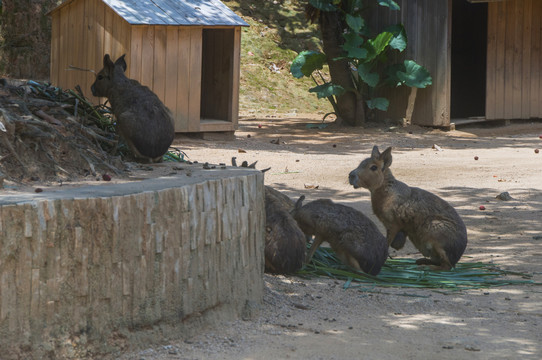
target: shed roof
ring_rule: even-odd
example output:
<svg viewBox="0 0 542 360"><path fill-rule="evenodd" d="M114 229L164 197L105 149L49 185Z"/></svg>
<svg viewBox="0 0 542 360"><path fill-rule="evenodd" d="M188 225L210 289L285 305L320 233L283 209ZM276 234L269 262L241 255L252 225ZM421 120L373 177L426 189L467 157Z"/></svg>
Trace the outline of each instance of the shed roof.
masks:
<svg viewBox="0 0 542 360"><path fill-rule="evenodd" d="M247 23L219 0L100 0L130 24L135 25L170 25L199 26L248 26ZM68 0L63 3L49 13L54 12L76 0Z"/></svg>

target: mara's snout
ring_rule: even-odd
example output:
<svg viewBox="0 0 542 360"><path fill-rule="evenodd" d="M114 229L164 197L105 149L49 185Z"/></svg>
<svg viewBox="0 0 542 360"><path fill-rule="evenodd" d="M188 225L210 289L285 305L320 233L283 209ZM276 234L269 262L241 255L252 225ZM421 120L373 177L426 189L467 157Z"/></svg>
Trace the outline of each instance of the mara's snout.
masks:
<svg viewBox="0 0 542 360"><path fill-rule="evenodd" d="M97 96L96 94L96 90L94 85L91 86L91 91L93 95L93 96Z"/></svg>
<svg viewBox="0 0 542 360"><path fill-rule="evenodd" d="M356 189L361 187L361 185L359 185L359 179L357 175L356 170L354 170L350 172L349 177L349 183Z"/></svg>

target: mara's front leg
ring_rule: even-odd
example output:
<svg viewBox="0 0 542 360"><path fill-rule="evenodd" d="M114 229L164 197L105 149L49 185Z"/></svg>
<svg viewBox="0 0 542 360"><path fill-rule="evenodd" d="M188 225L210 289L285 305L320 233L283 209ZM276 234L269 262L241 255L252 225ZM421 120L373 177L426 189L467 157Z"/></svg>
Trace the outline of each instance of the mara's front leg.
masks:
<svg viewBox="0 0 542 360"><path fill-rule="evenodd" d="M395 235L395 236L390 245L390 246L396 250L399 250L403 248L406 242L406 236L404 232L400 231Z"/></svg>
<svg viewBox="0 0 542 360"><path fill-rule="evenodd" d="M392 246L395 249L399 249L403 247L406 240L406 236L401 230L398 226L394 226L390 228L387 228L387 233L386 237L388 245L388 246Z"/></svg>
<svg viewBox="0 0 542 360"><path fill-rule="evenodd" d="M315 252L322 243L323 243L324 240L325 239L319 236L315 236L308 253L306 259L305 264L308 264L312 258Z"/></svg>

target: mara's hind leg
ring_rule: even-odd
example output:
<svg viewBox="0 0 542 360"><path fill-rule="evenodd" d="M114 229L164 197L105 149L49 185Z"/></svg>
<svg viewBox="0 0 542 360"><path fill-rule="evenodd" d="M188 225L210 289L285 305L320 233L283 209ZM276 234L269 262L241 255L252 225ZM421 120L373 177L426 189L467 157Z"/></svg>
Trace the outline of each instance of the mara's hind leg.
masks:
<svg viewBox="0 0 542 360"><path fill-rule="evenodd" d="M361 271L362 271L361 267L360 267L359 263L353 256L342 250L335 250L335 252L338 258L346 265L356 270Z"/></svg>
<svg viewBox="0 0 542 360"><path fill-rule="evenodd" d="M423 258L416 260L416 265L429 265L432 270L451 270L453 266L451 264L445 252L441 247L438 247L433 249L431 258Z"/></svg>

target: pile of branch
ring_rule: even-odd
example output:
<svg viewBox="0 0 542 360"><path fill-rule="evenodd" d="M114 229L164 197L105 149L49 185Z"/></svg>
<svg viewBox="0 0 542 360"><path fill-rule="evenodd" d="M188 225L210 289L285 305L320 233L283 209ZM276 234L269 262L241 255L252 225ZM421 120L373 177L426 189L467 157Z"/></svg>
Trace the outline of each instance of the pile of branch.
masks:
<svg viewBox="0 0 542 360"><path fill-rule="evenodd" d="M101 173L110 173L120 176L126 175L120 156L114 156L118 139L115 133L110 109L104 106L94 106L83 95L80 89L63 91L62 89L38 82L0 79L0 176L15 182L22 183L33 181L69 181L91 176L95 177Z"/></svg>

